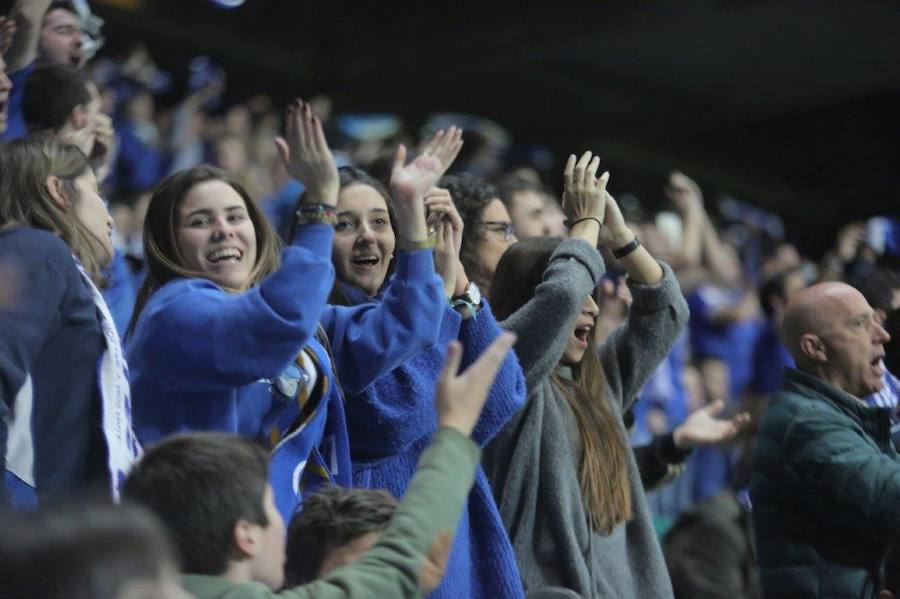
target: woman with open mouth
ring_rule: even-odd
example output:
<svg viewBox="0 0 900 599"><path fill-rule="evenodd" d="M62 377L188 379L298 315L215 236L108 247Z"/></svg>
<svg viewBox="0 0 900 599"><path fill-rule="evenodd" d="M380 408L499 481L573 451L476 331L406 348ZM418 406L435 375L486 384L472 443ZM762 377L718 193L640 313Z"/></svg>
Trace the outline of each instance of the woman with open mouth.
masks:
<svg viewBox="0 0 900 599"><path fill-rule="evenodd" d="M335 274L330 260L339 184L338 172L320 124L308 105L297 100L287 109L285 138L275 140L287 171L308 189L296 210L296 232L290 245L280 252L276 233L241 185L226 171L202 166L172 175L157 187L149 203L143 234L149 272L137 301L127 341L134 393L135 424L139 437L147 443L181 430L219 430L239 433L257 440L272 449L271 480L277 506L287 521L306 493L325 481L349 487L352 479L342 390L336 376L354 388L370 384L410 356L434 343L438 334L432 324L442 314L440 280L435 274L430 251L410 251L403 259L384 304L333 308L326 304ZM433 156L419 157L408 166L400 155L394 173L407 190L404 228L413 246L427 238L424 210L414 208L437 178L432 174L448 151L448 144L438 145Z"/></svg>
<svg viewBox="0 0 900 599"><path fill-rule="evenodd" d="M564 207L571 224L569 239L535 237L514 244L499 261L489 296L503 327L518 334L517 350L528 388L528 401L487 448L484 464L515 551L527 592L545 587L566 587L586 597L672 597L672 590L662 553L651 522L637 465L627 442L623 416L645 382L669 350L687 321L688 309L671 269L653 259L629 230L616 203L606 191L608 172L596 178L599 160L587 152L577 161L571 155L565 169ZM633 303L628 319L596 350L592 341L598 308L591 296L605 270L597 245L607 246L627 270Z"/></svg>
<svg viewBox="0 0 900 599"><path fill-rule="evenodd" d="M502 333L475 284L469 281L460 263L463 223L446 189L430 188L417 206L428 209L436 269L444 283L444 297L430 326L439 333L435 344L418 351L372 385L349 384L341 371L341 380L348 395L346 408L355 486L388 490L399 498L404 495L420 456L436 431L436 413L430 394L438 378L448 342L458 338L464 347L463 366L468 364ZM332 257L337 275L332 301L350 306L376 306L388 303L395 279L404 271L409 248L407 226L398 217L406 203L403 187L393 180L390 191L378 181L358 169L341 169L338 214ZM440 586L429 596L440 598L516 598L524 595L514 555L483 472L480 468L454 538L450 559ZM515 356L510 353L499 372L472 438L484 447L523 403L525 396L524 380ZM456 154L461 144L461 131L454 128L436 135L425 147L425 154L436 154L444 138L449 139ZM441 175L450 165L452 159L442 161Z"/></svg>

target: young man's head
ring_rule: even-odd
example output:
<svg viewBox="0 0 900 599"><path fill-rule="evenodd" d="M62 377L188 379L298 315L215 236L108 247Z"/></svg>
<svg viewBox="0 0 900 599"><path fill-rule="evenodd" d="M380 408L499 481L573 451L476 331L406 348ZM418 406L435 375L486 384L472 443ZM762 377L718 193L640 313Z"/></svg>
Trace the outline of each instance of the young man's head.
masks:
<svg viewBox="0 0 900 599"><path fill-rule="evenodd" d="M81 65L83 57L82 47L83 39L83 33L80 20L73 2L66 0L54 0L50 5L44 16L41 28L38 46L38 63L43 64L63 64L77 67Z"/></svg>
<svg viewBox="0 0 900 599"><path fill-rule="evenodd" d="M186 573L223 576L235 583L257 581L276 589L282 586L284 575L285 530L283 519L275 507L271 487L268 482L268 452L244 437L221 433L195 433L173 436L149 448L127 478L123 487L123 497L147 507L156 514L168 530L181 558L182 571Z"/></svg>
<svg viewBox="0 0 900 599"><path fill-rule="evenodd" d="M39 67L26 79L22 111L29 133L49 131L56 135L71 135L80 131L92 132L96 125L101 106L101 100L98 90L83 71L71 66L63 65L49 65L43 67ZM79 147L89 155L91 149L84 144L78 143ZM93 146L92 138L87 145Z"/></svg>
<svg viewBox="0 0 900 599"><path fill-rule="evenodd" d="M523 239L536 236L549 236L551 232L546 213L546 206L545 191L540 184L521 177L513 176L500 180L497 185L500 196L509 213L518 238Z"/></svg>
<svg viewBox="0 0 900 599"><path fill-rule="evenodd" d="M286 582L288 586L296 586L326 576L331 570L354 561L373 546L393 515L398 505L396 499L386 491L366 489L348 489L329 485L304 500L302 511L291 520L288 532Z"/></svg>
<svg viewBox="0 0 900 599"><path fill-rule="evenodd" d="M761 307L768 318L773 320L776 324L780 322L781 317L792 295L806 286L805 274L802 266L794 266L775 273L765 279L759 289L759 298Z"/></svg>

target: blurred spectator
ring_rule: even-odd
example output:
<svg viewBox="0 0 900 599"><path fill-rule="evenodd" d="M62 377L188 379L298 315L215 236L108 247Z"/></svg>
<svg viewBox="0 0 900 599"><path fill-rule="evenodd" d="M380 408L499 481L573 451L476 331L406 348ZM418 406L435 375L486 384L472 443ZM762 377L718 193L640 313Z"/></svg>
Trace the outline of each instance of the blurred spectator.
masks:
<svg viewBox="0 0 900 599"><path fill-rule="evenodd" d="M502 200L509 214L518 237L523 239L534 236L549 236L550 232L546 211L546 192L540 184L524 178L513 176L500 179L497 184L500 199Z"/></svg>
<svg viewBox="0 0 900 599"><path fill-rule="evenodd" d="M336 568L354 561L366 552L377 542L398 507L398 501L387 491L372 489L347 489L330 485L321 489L305 499L302 511L291 520L288 530L285 585L290 587L304 584L325 576Z"/></svg>
<svg viewBox="0 0 900 599"><path fill-rule="evenodd" d="M7 513L2 517L0 541L0 593L4 599L47 599L61 597L68 599L132 599L140 597L159 599L186 599L191 596L180 587L177 565L170 545L158 521L145 509L134 506L116 507L106 504L67 501L34 513Z"/></svg>

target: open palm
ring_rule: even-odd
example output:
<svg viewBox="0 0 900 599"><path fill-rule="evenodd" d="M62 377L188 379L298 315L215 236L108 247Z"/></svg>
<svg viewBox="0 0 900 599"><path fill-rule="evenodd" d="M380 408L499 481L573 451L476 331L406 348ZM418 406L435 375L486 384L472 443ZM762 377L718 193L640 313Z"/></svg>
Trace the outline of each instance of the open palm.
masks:
<svg viewBox="0 0 900 599"><path fill-rule="evenodd" d="M434 136L424 147L422 153L409 164L405 164L406 158L406 148L402 144L398 148L392 169L391 186L395 198L401 201L411 201L422 198L426 192L432 188L449 168L458 154L462 144L462 130L452 126L447 132L439 131Z"/></svg>

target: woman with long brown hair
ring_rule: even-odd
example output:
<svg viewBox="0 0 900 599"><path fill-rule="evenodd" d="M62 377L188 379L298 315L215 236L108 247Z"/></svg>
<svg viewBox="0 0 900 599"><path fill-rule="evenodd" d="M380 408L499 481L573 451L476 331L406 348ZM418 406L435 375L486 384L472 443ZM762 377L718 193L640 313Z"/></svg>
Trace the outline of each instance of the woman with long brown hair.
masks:
<svg viewBox="0 0 900 599"><path fill-rule="evenodd" d="M342 383L352 389L366 387L411 356L434 344L444 303L429 244L423 195L437 180L444 164L455 154L452 141L441 136L427 153L406 164L404 149L397 154L392 178L402 242L397 249L397 273L380 304L337 308L326 303L335 277L331 257L339 187L338 171L319 122L307 104L294 103L287 112L286 140L277 141L287 171L307 188L296 209L296 232L290 245L282 251L273 229L241 184L224 170L200 166L170 176L156 188L148 206L143 237L149 272L140 291L127 342L134 394L135 424L140 439L148 443L180 430L216 430L238 433L258 441L272 451L270 474L276 505L287 520L306 493L325 481L350 487L352 480Z"/></svg>
<svg viewBox="0 0 900 599"><path fill-rule="evenodd" d="M525 407L512 419L485 452L486 469L516 554L527 591L550 586L570 588L587 597L667 597L673 594L663 558L648 512L638 469L628 443L622 417L649 376L665 356L687 320L688 310L671 269L653 259L626 225L615 200L605 191L609 173L596 177L599 159L586 152L577 162L572 155L566 165L564 207L572 225L569 239L530 238L513 245L499 261L490 294L496 316L504 327L518 334L516 351L524 371L529 395ZM592 339L598 308L591 295L605 269L597 245L609 247L627 271L634 301L628 320L595 352Z"/></svg>
<svg viewBox="0 0 900 599"><path fill-rule="evenodd" d="M0 264L6 296L0 306L0 461L5 457L5 484L0 480L0 506L33 507L39 502L96 487L113 496L139 451L131 426L129 390L122 347L108 308L98 288L104 286L100 272L112 260L112 220L97 189L97 181L84 154L74 146L60 144L49 137L29 137L0 147Z"/></svg>

